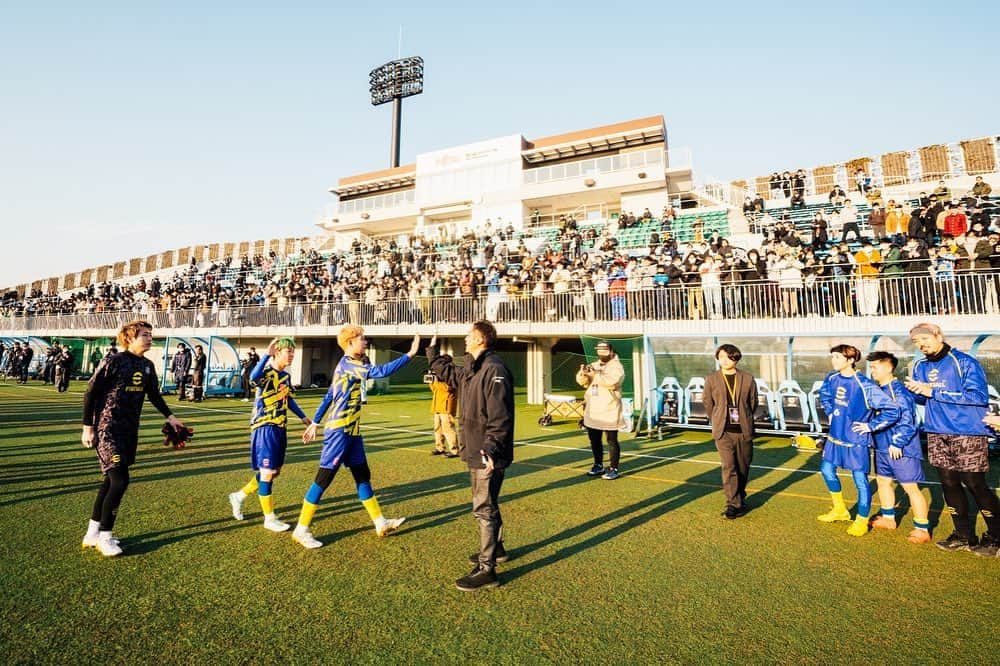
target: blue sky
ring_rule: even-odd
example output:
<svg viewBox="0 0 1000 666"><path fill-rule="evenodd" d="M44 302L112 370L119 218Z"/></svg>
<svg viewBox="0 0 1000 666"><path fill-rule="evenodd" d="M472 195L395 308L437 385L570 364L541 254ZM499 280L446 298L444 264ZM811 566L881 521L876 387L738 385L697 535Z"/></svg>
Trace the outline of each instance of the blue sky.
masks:
<svg viewBox="0 0 1000 666"><path fill-rule="evenodd" d="M402 160L409 163L417 153L519 132L530 138L663 113L672 146L692 148L697 171L728 179L935 143L999 133L997 5L959 0L921 9L912 3L839 3L824 8L772 3L528 3L454 4L386 3L339 7L339 3L85 3L38 2L0 6L0 225L5 240L0 287L195 243L314 234L319 216L333 199L326 190L343 176L388 166L390 106L370 107L367 71L396 57L399 25L403 26L402 54L425 57L425 93L404 103Z"/></svg>

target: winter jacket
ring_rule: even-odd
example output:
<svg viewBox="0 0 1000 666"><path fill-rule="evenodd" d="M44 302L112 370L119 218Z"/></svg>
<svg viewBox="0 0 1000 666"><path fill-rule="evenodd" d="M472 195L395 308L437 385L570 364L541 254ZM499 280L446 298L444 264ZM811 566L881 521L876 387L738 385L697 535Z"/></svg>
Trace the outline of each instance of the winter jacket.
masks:
<svg viewBox="0 0 1000 666"><path fill-rule="evenodd" d="M946 346L938 354L917 361L913 367L912 376L915 381L929 383L932 387L931 397L914 394L914 401L925 406L923 430L930 433L966 435L989 435L988 427L981 421L987 412L988 392L985 372L981 364L974 357Z"/></svg>
<svg viewBox="0 0 1000 666"><path fill-rule="evenodd" d="M622 410L622 387L625 375L624 368L616 354L605 363L599 360L587 366L593 372L577 371L576 382L586 390L585 396L584 427L605 431L617 430L623 425Z"/></svg>
<svg viewBox="0 0 1000 666"><path fill-rule="evenodd" d="M459 422L459 439L462 443L461 458L471 469L484 469L480 451L492 459L496 468L507 468L513 461L514 403L513 375L495 351L487 349L474 359L471 354L464 355L464 366L455 365L450 355L439 355L436 347L432 346L427 349L427 357L430 362L430 369L441 381L445 382L457 393L460 413Z"/></svg>

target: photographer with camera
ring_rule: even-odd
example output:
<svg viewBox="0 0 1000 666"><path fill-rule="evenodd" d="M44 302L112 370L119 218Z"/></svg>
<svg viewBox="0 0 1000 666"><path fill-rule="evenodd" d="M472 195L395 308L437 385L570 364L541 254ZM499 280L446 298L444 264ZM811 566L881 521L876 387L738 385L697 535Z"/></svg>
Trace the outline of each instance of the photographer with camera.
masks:
<svg viewBox="0 0 1000 666"><path fill-rule="evenodd" d="M448 384L439 380L434 373L428 372L423 379L424 383L428 384L432 394L431 410L433 419L434 447L431 454L436 456L441 455L447 458L454 458L459 456L459 449L455 427L455 421L457 401L456 394Z"/></svg>
<svg viewBox="0 0 1000 666"><path fill-rule="evenodd" d="M586 473L590 476L600 476L607 481L619 478L620 449L618 439L618 430L623 425L622 400L622 387L625 375L624 368L609 341L600 340L595 348L598 359L595 363L581 365L576 377L576 382L586 390L583 423L587 430L594 459L594 466ZM603 445L602 438L606 438L609 451L609 468L603 466Z"/></svg>

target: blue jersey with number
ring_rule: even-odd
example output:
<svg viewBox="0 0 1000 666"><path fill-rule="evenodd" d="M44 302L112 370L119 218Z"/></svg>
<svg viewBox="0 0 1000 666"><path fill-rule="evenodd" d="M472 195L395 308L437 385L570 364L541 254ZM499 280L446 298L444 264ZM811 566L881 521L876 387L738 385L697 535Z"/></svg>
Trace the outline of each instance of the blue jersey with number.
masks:
<svg viewBox="0 0 1000 666"><path fill-rule="evenodd" d="M869 378L859 373L846 377L838 372L831 372L825 379L819 394L819 400L830 419L828 441L835 445L851 447L872 447L874 443L872 433L884 430L899 420L900 408ZM858 433L853 430L854 423L866 423L872 431Z"/></svg>

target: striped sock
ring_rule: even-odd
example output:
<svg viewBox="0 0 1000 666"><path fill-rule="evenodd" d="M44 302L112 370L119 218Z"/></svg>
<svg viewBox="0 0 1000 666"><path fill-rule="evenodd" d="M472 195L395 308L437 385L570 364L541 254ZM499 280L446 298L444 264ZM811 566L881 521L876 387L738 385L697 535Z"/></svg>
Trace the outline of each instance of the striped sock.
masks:
<svg viewBox="0 0 1000 666"><path fill-rule="evenodd" d="M923 519L914 518L913 521L915 528L920 530L929 531L929 520L925 518Z"/></svg>
<svg viewBox="0 0 1000 666"><path fill-rule="evenodd" d="M895 519L895 512L894 507L890 507L886 508L884 507L880 509L880 514L885 517Z"/></svg>

